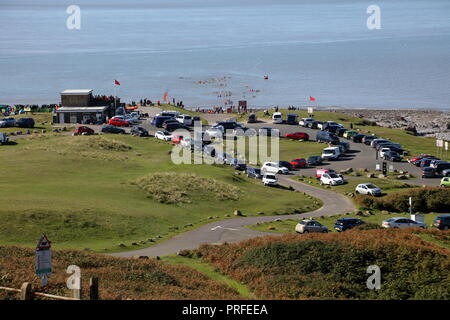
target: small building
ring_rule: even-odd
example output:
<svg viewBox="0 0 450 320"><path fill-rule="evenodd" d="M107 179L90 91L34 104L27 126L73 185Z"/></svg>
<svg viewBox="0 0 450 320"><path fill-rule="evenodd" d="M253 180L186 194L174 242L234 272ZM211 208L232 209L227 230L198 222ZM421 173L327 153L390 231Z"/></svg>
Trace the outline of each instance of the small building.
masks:
<svg viewBox="0 0 450 320"><path fill-rule="evenodd" d="M53 121L55 123L69 123L92 124L96 123L98 124L105 123L108 118L114 116L115 112L114 104L120 105L120 100L115 102L113 96L93 96L93 90L89 89L78 89L76 90L65 90L61 92L61 102L60 107L58 107L54 110Z"/></svg>

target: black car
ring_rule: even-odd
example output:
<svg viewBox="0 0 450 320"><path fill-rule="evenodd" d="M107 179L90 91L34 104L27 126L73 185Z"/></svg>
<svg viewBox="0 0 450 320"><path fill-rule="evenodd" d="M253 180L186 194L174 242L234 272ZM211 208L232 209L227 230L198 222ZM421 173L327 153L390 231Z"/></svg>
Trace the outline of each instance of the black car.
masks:
<svg viewBox="0 0 450 320"><path fill-rule="evenodd" d="M143 128L138 126L134 126L131 130L131 134L137 136L141 137L145 137L149 136L149 134L147 130Z"/></svg>
<svg viewBox="0 0 450 320"><path fill-rule="evenodd" d="M340 218L335 222L335 226L334 227L336 231L340 232L348 230L365 223L363 220L356 218Z"/></svg>
<svg viewBox="0 0 450 320"><path fill-rule="evenodd" d="M318 166L322 164L322 160L321 156L310 156L306 161L308 165L313 166Z"/></svg>
<svg viewBox="0 0 450 320"><path fill-rule="evenodd" d="M435 169L430 167L424 167L422 170L422 178L434 178L436 175Z"/></svg>
<svg viewBox="0 0 450 320"><path fill-rule="evenodd" d="M366 135L362 140L363 143L367 145L370 145L372 141L372 140L377 139L379 138L375 136Z"/></svg>
<svg viewBox="0 0 450 320"><path fill-rule="evenodd" d="M314 120L316 121L311 122L311 126L309 126L313 129L318 129L318 124L323 124L323 122L321 121Z"/></svg>
<svg viewBox="0 0 450 320"><path fill-rule="evenodd" d="M286 161L279 161L278 163L280 167L285 167L290 171L294 170L293 169L293 165L290 162Z"/></svg>
<svg viewBox="0 0 450 320"><path fill-rule="evenodd" d="M111 125L106 125L101 128L101 132L106 133L120 134L124 134L126 133L124 129Z"/></svg>
<svg viewBox="0 0 450 320"><path fill-rule="evenodd" d="M433 222L433 226L441 230L449 230L450 226L450 215L448 214L444 215L437 216Z"/></svg>
<svg viewBox="0 0 450 320"><path fill-rule="evenodd" d="M255 113L251 113L248 117L248 121L246 122L251 123L256 123L257 121L257 117Z"/></svg>
<svg viewBox="0 0 450 320"><path fill-rule="evenodd" d="M440 174L445 170L450 169L450 163L448 162L441 162L443 163L438 163L435 167L435 169L436 173Z"/></svg>
<svg viewBox="0 0 450 320"><path fill-rule="evenodd" d="M242 171L246 171L247 167L248 166L244 163L235 163L234 165L233 163L233 167L235 170Z"/></svg>
<svg viewBox="0 0 450 320"><path fill-rule="evenodd" d="M33 119L31 118L21 118L16 121L16 125L19 127L24 128L33 128L35 125L35 123Z"/></svg>
<svg viewBox="0 0 450 320"><path fill-rule="evenodd" d="M349 129L344 128L341 128L337 129L335 133L340 137L343 137L343 134Z"/></svg>
<svg viewBox="0 0 450 320"><path fill-rule="evenodd" d="M397 152L391 151L389 151L384 153L384 159L388 161L396 162L400 162L401 161L401 157Z"/></svg>
<svg viewBox="0 0 450 320"><path fill-rule="evenodd" d="M367 135L361 134L357 134L355 135L351 138L353 142L360 143L364 140L362 139Z"/></svg>
<svg viewBox="0 0 450 320"><path fill-rule="evenodd" d="M170 132L172 132L178 129L184 129L189 130L189 127L178 122L171 122L167 124L165 129Z"/></svg>
<svg viewBox="0 0 450 320"><path fill-rule="evenodd" d="M261 169L259 168L247 167L246 170L247 177L249 177L257 179L262 179Z"/></svg>
<svg viewBox="0 0 450 320"><path fill-rule="evenodd" d="M163 120L162 127L167 130L167 126L171 124L181 124L180 122L173 118L172 119L168 119L164 121Z"/></svg>
<svg viewBox="0 0 450 320"><path fill-rule="evenodd" d="M335 133L340 129L341 129L341 127L337 125L327 125L323 130L330 132Z"/></svg>

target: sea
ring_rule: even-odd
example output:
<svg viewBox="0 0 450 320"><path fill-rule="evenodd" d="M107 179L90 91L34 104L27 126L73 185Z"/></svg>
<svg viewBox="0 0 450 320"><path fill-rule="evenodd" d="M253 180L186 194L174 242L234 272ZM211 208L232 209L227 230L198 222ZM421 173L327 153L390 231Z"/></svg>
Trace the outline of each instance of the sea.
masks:
<svg viewBox="0 0 450 320"><path fill-rule="evenodd" d="M338 108L396 109L419 108L442 110L450 110L450 1L446 0L160 0L0 0L0 104L37 104L60 103L59 93L66 89L93 89L95 94L116 94L128 102L147 98L153 101L163 100L164 93L189 107L226 106L245 99L250 108L298 106L334 106ZM114 86L114 80L118 80L121 86Z"/></svg>

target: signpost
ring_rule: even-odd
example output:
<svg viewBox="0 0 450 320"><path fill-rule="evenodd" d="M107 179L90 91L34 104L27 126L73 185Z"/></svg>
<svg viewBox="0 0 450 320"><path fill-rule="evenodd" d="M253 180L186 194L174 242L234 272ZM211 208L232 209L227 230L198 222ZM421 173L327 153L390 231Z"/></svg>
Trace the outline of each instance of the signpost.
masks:
<svg viewBox="0 0 450 320"><path fill-rule="evenodd" d="M309 117L313 117L313 108L312 107L308 107L308 113Z"/></svg>
<svg viewBox="0 0 450 320"><path fill-rule="evenodd" d="M387 162L383 161L382 166L382 172L385 177L387 174Z"/></svg>
<svg viewBox="0 0 450 320"><path fill-rule="evenodd" d="M45 235L42 235L39 240L36 249L36 264L35 268L36 272L36 275L40 277L42 286L47 286L48 282L48 277L52 272L52 260L51 243Z"/></svg>

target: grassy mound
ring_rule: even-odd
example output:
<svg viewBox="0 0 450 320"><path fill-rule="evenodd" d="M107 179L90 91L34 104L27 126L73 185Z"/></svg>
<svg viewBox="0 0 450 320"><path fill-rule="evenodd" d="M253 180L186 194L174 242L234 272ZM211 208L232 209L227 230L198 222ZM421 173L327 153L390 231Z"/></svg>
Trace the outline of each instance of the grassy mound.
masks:
<svg viewBox="0 0 450 320"><path fill-rule="evenodd" d="M98 150L113 151L117 151L121 152L128 151L132 149L132 147L124 142L113 139L100 136L79 136L74 139L70 141L69 146L77 148L81 148L84 150Z"/></svg>
<svg viewBox="0 0 450 320"><path fill-rule="evenodd" d="M240 189L236 187L219 181L214 179L201 177L195 174L187 173L164 172L162 173L153 173L139 178L132 182L143 190L151 197L159 202L171 204L176 203L192 203L196 198L200 198L204 200L239 200Z"/></svg>
<svg viewBox="0 0 450 320"><path fill-rule="evenodd" d="M179 265L175 266L154 260L144 259L129 259L117 258L80 251L69 250L53 251L53 273L49 278L49 288L40 288L40 280L34 275L35 255L34 250L10 246L0 246L0 286L19 288L23 282L31 282L37 291L44 291L51 294L68 296L69 294L66 284L67 275L66 271L67 267L73 264L79 266L82 271L84 294L88 293L88 278L95 276L99 278L100 298L105 300L118 299L203 299L207 297L211 299L237 299L241 297L237 292L226 285L213 280L192 268ZM18 299L20 295L0 291L0 299Z"/></svg>
<svg viewBox="0 0 450 320"><path fill-rule="evenodd" d="M417 231L419 230L352 230L340 234L334 233L326 234L292 235L280 237L269 237L253 239L237 244L217 246L205 245L195 252L219 270L251 288L258 297L272 299L450 299L450 276L447 271L450 266L450 250L424 239L422 235L432 235L437 236L440 232L436 230ZM369 275L366 271L370 265L378 265L381 270L381 290L369 290L366 285Z"/></svg>

